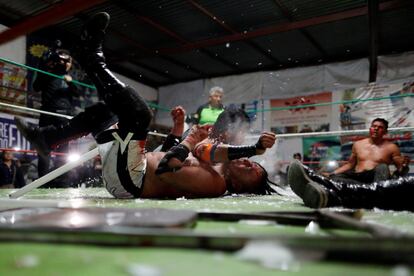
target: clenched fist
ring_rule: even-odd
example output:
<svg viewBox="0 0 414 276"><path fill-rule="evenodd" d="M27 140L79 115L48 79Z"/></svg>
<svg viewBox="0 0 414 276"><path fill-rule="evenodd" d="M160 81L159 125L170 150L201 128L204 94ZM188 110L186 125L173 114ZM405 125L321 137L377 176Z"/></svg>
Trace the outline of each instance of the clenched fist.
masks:
<svg viewBox="0 0 414 276"><path fill-rule="evenodd" d="M259 154L263 154L266 150L267 148L271 148L275 143L276 139L276 137L275 133L271 132L262 132L257 143L256 144L256 154L261 155Z"/></svg>

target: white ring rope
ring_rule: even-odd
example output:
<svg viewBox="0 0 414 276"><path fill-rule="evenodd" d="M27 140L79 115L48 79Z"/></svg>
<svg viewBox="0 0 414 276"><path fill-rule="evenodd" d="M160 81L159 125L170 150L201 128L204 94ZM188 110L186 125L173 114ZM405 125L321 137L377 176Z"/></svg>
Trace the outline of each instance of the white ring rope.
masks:
<svg viewBox="0 0 414 276"><path fill-rule="evenodd" d="M62 117L68 119L72 119L73 117L74 116L60 114L58 113L49 112L36 109L19 106L0 102L0 106L10 107L11 108L18 109L31 112L44 114L58 117ZM154 132L149 131L148 134L151 135L163 137L167 137L167 135L165 134Z"/></svg>
<svg viewBox="0 0 414 276"><path fill-rule="evenodd" d="M329 136L335 136L335 135L339 136L352 135L361 134L365 134L369 132L369 129L361 129L359 130L348 130L336 131L318 132L298 133L276 134L276 137L279 138L301 137L310 137ZM399 132L410 131L414 131L414 127L397 127L395 128L388 128L388 132ZM251 136L254 137L260 137L260 135L254 135L256 136Z"/></svg>
<svg viewBox="0 0 414 276"><path fill-rule="evenodd" d="M347 135L364 134L368 133L370 129L362 129L358 130L344 130L338 131L316 132L298 133L276 134L277 138L305 137L312 137L333 136L335 135L340 136ZM0 102L0 106L4 106L8 107L37 113L41 113L53 116L63 117L69 119L73 118L73 116L59 114L57 113L49 112L36 109L19 106ZM395 128L388 128L388 132L397 132L410 131L414 131L414 127L397 127ZM165 134L154 132L150 132L147 134L163 137L167 137L167 135ZM248 138L256 138L260 137L260 135L249 135Z"/></svg>
<svg viewBox="0 0 414 276"><path fill-rule="evenodd" d="M18 109L31 112L44 114L48 115L70 119L72 118L72 116L56 113L40 110L35 109L31 108L14 105L1 102L0 101L0 106L10 107L11 108Z"/></svg>

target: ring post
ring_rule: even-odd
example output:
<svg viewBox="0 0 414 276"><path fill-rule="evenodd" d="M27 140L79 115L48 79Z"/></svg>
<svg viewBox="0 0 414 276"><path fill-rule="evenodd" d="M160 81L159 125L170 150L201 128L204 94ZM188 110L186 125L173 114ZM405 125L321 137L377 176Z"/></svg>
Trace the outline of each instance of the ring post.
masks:
<svg viewBox="0 0 414 276"><path fill-rule="evenodd" d="M16 198L20 197L34 189L39 187L54 179L76 167L85 162L93 158L99 154L98 148L96 148L82 155L79 160L77 160L74 162L70 162L52 171L40 178L14 192L9 194L9 198Z"/></svg>

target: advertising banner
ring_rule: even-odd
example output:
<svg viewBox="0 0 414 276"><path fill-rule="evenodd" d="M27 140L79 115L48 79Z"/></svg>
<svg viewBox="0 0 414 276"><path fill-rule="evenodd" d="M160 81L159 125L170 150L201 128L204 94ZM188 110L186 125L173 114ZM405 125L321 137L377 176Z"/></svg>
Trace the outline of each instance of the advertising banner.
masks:
<svg viewBox="0 0 414 276"><path fill-rule="evenodd" d="M396 84L374 84L359 88L350 89L343 91L338 91L335 95L337 101L351 101L358 100L354 102L335 105L339 112L340 129L345 130L364 129L369 127L372 120L376 118L385 118L389 123L389 127L404 127L413 126L414 120L412 109L414 102L413 96L414 88L414 82L408 82Z"/></svg>
<svg viewBox="0 0 414 276"><path fill-rule="evenodd" d="M13 104L20 105L26 105L27 85L26 76L27 72L26 69L9 64L8 63L0 62L0 101Z"/></svg>
<svg viewBox="0 0 414 276"><path fill-rule="evenodd" d="M14 116L4 113L0 113L0 148L18 148L24 150L30 150L31 146L29 142L21 135L16 126L14 122ZM38 120L29 118L25 118L26 121L32 124L38 124Z"/></svg>

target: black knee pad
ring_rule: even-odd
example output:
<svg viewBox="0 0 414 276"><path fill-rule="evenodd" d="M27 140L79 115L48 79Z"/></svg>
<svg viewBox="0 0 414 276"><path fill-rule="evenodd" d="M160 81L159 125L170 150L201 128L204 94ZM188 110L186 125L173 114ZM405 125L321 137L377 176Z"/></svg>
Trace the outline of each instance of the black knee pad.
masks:
<svg viewBox="0 0 414 276"><path fill-rule="evenodd" d="M86 125L92 133L94 135L108 128L114 124L118 122L118 118L105 103L100 102L86 108L79 120L80 123Z"/></svg>
<svg viewBox="0 0 414 276"><path fill-rule="evenodd" d="M120 124L123 125L140 125L140 127L148 128L153 116L152 112L145 100L139 95L139 93L132 88L128 86L122 89L122 90L112 94L109 105L114 112L118 115Z"/></svg>

